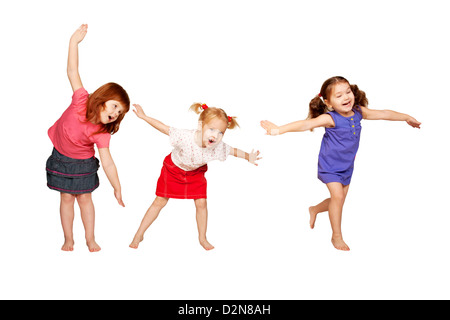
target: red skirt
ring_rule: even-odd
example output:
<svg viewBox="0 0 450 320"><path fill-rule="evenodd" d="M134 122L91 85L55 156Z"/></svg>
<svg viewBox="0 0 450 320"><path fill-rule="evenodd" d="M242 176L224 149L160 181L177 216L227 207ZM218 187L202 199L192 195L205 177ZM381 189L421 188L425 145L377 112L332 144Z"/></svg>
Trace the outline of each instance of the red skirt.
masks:
<svg viewBox="0 0 450 320"><path fill-rule="evenodd" d="M161 170L161 174L157 182L156 195L160 197L183 199L196 199L207 198L207 182L205 177L205 173L208 168L206 164L193 171L185 171L176 166L171 159L171 153L164 160L162 169Z"/></svg>

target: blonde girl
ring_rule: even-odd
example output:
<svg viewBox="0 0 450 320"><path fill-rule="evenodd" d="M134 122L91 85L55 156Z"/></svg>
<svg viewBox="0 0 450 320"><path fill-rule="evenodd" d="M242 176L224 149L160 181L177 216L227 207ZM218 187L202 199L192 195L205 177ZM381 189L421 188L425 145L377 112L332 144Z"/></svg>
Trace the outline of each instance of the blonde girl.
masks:
<svg viewBox="0 0 450 320"><path fill-rule="evenodd" d="M236 119L227 115L223 109L210 107L205 104L195 103L189 109L199 114L199 125L197 130L187 130L170 127L157 120L146 115L140 105L132 105L136 108L135 113L139 118L144 120L156 129L169 136L173 150L164 160L160 176L157 183L156 197L152 204L147 211L130 245L131 248L138 248L139 244L143 239L144 233L157 217L170 198L183 199L193 199L196 207L196 216L200 245L208 251L215 247L208 242L206 235L208 210L207 212L207 183L205 177L208 162L214 160L225 161L229 154L246 160L257 166L259 151L247 153L223 143L222 139L227 129L232 129L238 126Z"/></svg>

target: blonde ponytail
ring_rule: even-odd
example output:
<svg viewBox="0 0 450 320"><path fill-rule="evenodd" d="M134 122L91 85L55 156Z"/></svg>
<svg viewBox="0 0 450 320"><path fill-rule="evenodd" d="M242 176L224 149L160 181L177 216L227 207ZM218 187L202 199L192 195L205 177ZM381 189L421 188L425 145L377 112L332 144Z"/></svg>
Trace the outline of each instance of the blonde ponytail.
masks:
<svg viewBox="0 0 450 320"><path fill-rule="evenodd" d="M236 122L236 117L228 117L228 129L234 129L236 126L239 127L239 125L237 121Z"/></svg>
<svg viewBox="0 0 450 320"><path fill-rule="evenodd" d="M199 103L194 103L190 106L189 110L195 112L196 114L200 114L199 119L202 123L207 123L214 118L220 118L227 122L227 129L234 129L235 127L239 127L239 125L234 117L228 117L225 111L222 109L214 107L209 107L205 104Z"/></svg>
<svg viewBox="0 0 450 320"><path fill-rule="evenodd" d="M195 112L197 114L198 114L202 113L203 109L203 107L201 107L205 104L197 103L195 103L190 106L189 110Z"/></svg>

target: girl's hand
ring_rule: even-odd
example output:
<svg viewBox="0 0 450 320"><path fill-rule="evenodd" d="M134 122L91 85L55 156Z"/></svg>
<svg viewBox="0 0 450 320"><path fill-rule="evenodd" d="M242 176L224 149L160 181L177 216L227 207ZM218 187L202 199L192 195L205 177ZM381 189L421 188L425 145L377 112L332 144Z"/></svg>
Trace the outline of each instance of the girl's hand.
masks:
<svg viewBox="0 0 450 320"><path fill-rule="evenodd" d="M71 43L72 41L75 42L77 44L81 42L84 38L87 32L88 25L87 24L83 24L77 29L71 37Z"/></svg>
<svg viewBox="0 0 450 320"><path fill-rule="evenodd" d="M133 111L137 116L138 117L142 119L145 117L146 117L146 115L143 110L142 107L138 104L133 104L133 106L134 106L136 110L133 110Z"/></svg>
<svg viewBox="0 0 450 320"><path fill-rule="evenodd" d="M420 130L420 126L422 124L415 119L416 118L411 117L406 120L406 121L408 124L414 128L419 128Z"/></svg>
<svg viewBox="0 0 450 320"><path fill-rule="evenodd" d="M268 135L279 135L280 133L279 127L272 123L266 120L262 120L260 124L267 132L265 133Z"/></svg>
<svg viewBox="0 0 450 320"><path fill-rule="evenodd" d="M253 149L252 150L250 154L249 152L249 158L248 160L250 163L255 165L258 166L258 163L257 165L256 161L261 159L261 157L258 157L260 153L259 149L256 153L255 153Z"/></svg>
<svg viewBox="0 0 450 320"><path fill-rule="evenodd" d="M142 119L161 132L167 135L169 135L169 129L170 127L157 120L147 116L144 112L142 108L139 104L132 104L135 108L134 112L138 118Z"/></svg>
<svg viewBox="0 0 450 320"><path fill-rule="evenodd" d="M124 202L123 204L121 192L120 190L115 190L114 193L114 195L117 200L120 206L121 205L123 207L125 207Z"/></svg>

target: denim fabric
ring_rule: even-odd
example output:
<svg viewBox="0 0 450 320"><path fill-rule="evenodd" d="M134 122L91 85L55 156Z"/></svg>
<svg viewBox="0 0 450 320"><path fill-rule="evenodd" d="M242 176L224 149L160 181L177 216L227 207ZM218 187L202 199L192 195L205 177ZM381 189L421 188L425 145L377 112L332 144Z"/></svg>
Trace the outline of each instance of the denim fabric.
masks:
<svg viewBox="0 0 450 320"><path fill-rule="evenodd" d="M94 157L87 159L73 159L65 156L60 153L54 148L52 154L48 159L46 163L47 179L47 186L51 189L64 193L76 194L89 193L95 190L99 185L99 178L97 173L99 166L99 160Z"/></svg>

